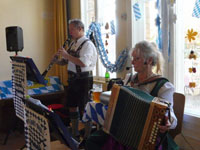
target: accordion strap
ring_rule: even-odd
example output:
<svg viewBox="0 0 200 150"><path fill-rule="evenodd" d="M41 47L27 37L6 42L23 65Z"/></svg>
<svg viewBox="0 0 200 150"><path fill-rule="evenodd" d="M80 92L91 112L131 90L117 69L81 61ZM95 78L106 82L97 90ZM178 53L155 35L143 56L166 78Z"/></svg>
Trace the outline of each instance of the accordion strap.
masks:
<svg viewBox="0 0 200 150"><path fill-rule="evenodd" d="M155 97L157 96L158 92L163 85L167 82L168 82L168 79L165 78L160 76L161 75L155 75L157 76L152 76L154 77L150 78L144 82L139 84L140 85L145 85L151 83L156 82L156 83L150 94Z"/></svg>
<svg viewBox="0 0 200 150"><path fill-rule="evenodd" d="M156 84L150 94L153 96L157 96L158 92L163 85L167 82L169 81L165 78L158 78L155 80L153 81L156 81Z"/></svg>

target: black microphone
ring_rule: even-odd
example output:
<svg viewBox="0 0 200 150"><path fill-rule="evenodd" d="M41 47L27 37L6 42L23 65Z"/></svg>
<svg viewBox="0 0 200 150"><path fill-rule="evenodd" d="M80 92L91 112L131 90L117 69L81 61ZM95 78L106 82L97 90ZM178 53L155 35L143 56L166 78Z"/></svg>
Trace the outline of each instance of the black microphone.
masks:
<svg viewBox="0 0 200 150"><path fill-rule="evenodd" d="M126 67L126 70L128 70L134 67L132 66L130 67Z"/></svg>
<svg viewBox="0 0 200 150"><path fill-rule="evenodd" d="M126 70L129 70L134 67L132 66L130 67L126 67ZM144 65L147 65L147 62L145 60Z"/></svg>

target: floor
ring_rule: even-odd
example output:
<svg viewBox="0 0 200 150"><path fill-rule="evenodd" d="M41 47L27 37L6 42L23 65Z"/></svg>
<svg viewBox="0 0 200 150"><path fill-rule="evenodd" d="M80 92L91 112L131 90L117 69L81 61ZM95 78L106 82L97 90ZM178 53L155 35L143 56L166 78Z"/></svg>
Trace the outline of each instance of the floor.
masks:
<svg viewBox="0 0 200 150"><path fill-rule="evenodd" d="M181 150L200 150L200 120L199 118L195 118L187 115L184 115L184 118L182 132L180 135L176 136L175 140L178 145L179 145L180 149ZM6 145L4 145L2 144L5 137L5 134L0 134L0 150L18 150L24 146L25 142L23 133L17 131L12 133L11 133L7 141ZM62 144L58 141L54 141L51 145L52 150L68 150L68 148L64 145Z"/></svg>
<svg viewBox="0 0 200 150"><path fill-rule="evenodd" d="M182 133L175 138L176 143L179 145L180 149L181 150L200 150L200 115L198 117L198 115L200 112L200 96L196 95L186 95L185 112L186 113L184 116L182 129ZM0 133L0 150L18 150L24 146L25 142L23 133L18 131L14 131L16 132L11 132L8 138L6 145L3 145L4 140L6 135L5 133ZM59 142L59 141L55 141L51 144L52 150L67 150L68 148L64 145ZM195 116L195 113L197 117L193 117ZM81 128L84 126L82 125L80 126L83 126L79 128Z"/></svg>
<svg viewBox="0 0 200 150"><path fill-rule="evenodd" d="M5 133L1 133L0 131L0 150L26 150L26 148L24 148L25 144L25 139L24 134L22 129L18 129L13 132L10 132L9 136L8 137L6 144L4 144L5 139L7 134ZM53 140L55 141L51 141L51 150L70 150L70 148L63 144L59 141L57 140ZM82 130L84 127L84 125L81 121L79 125L79 130Z"/></svg>
<svg viewBox="0 0 200 150"><path fill-rule="evenodd" d="M182 130L182 133L175 138L176 143L179 145L180 149L181 150L200 150L200 118L192 117L194 116L184 115Z"/></svg>
<svg viewBox="0 0 200 150"><path fill-rule="evenodd" d="M185 107L184 112L185 114L183 120L182 133L175 138L177 144L179 145L180 149L181 150L200 150L200 96L199 91L195 91L194 89L188 88L185 94L186 101L185 102Z"/></svg>
<svg viewBox="0 0 200 150"><path fill-rule="evenodd" d="M15 132L10 134L10 135L7 141L6 145L2 145L2 144L1 142L0 148L0 150L26 150L26 148L24 148L25 144L24 136L23 134L18 132L18 131ZM55 141L51 142L51 149L54 150L70 150L70 148L69 148L63 144L60 143L60 141ZM5 136L1 136L0 141L2 142L3 141Z"/></svg>
<svg viewBox="0 0 200 150"><path fill-rule="evenodd" d="M0 136L1 134L0 139L0 150L15 150L19 149L23 147L25 143L25 139L23 133L21 133L17 131L15 132L10 133L10 134L7 141L6 145L3 145L6 135L5 133L1 133Z"/></svg>

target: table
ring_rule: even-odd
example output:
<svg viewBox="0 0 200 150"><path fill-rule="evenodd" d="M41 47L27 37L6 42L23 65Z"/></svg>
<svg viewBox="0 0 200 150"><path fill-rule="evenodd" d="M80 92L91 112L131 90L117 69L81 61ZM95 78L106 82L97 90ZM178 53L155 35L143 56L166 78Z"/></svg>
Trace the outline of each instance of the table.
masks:
<svg viewBox="0 0 200 150"><path fill-rule="evenodd" d="M27 82L28 90L28 94L32 96L33 98L41 100L41 102L45 105L53 104L58 103L58 104L63 103L64 103L66 95L64 89L64 87L60 81L58 77L52 76L53 77L48 77L47 82L48 80L46 87L45 85L41 85L31 82L33 81L29 81ZM6 132L10 130L11 128L15 128L13 126L18 119L16 116L14 108L13 100L12 87L12 82L11 80L7 80L5 81L0 81L0 131Z"/></svg>

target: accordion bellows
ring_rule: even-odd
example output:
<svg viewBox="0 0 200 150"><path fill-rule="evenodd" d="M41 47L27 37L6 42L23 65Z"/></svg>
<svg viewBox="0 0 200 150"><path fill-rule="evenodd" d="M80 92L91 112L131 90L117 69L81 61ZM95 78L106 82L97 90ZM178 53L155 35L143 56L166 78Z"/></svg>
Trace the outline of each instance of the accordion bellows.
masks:
<svg viewBox="0 0 200 150"><path fill-rule="evenodd" d="M127 146L134 150L154 150L156 145L156 141L159 131L158 126L162 123L167 109L167 105L161 102L159 98L150 95L140 90L129 87L114 85L112 91L106 116L104 124L104 131L108 133L113 136L116 140L122 144Z"/></svg>

